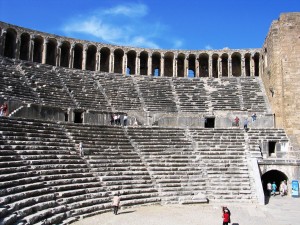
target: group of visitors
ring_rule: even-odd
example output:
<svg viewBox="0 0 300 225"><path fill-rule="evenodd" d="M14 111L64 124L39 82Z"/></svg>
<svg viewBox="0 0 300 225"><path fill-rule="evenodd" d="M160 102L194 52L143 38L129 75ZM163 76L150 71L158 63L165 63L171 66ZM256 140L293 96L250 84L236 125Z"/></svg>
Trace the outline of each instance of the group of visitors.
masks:
<svg viewBox="0 0 300 225"><path fill-rule="evenodd" d="M8 105L6 102L2 105L0 105L0 116L7 116L8 114Z"/></svg>
<svg viewBox="0 0 300 225"><path fill-rule="evenodd" d="M127 126L128 116L127 114L122 115L122 116L119 114L111 114L111 125L121 125L121 120L122 118L123 126Z"/></svg>
<svg viewBox="0 0 300 225"><path fill-rule="evenodd" d="M248 127L249 121L247 117L246 117L243 123L245 131L248 131ZM234 120L234 125L238 127L240 126L239 124L240 120L238 116L236 116ZM251 115L252 121L252 123L256 121L257 117L256 113L254 113Z"/></svg>
<svg viewBox="0 0 300 225"><path fill-rule="evenodd" d="M269 197L271 196L275 196L276 194L277 189L277 185L276 185L275 181L271 184L269 181L267 184L267 189ZM287 186L287 184L286 180L282 180L284 181L281 181L279 188L279 192L281 196L287 195L287 190L288 192Z"/></svg>

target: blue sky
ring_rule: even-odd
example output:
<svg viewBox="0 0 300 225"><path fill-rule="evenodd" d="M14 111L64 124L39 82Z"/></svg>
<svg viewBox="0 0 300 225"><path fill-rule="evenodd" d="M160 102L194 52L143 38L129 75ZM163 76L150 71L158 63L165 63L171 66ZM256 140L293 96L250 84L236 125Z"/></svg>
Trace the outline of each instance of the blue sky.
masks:
<svg viewBox="0 0 300 225"><path fill-rule="evenodd" d="M190 50L217 49L229 48L233 49L248 48L261 48L272 21L279 18L280 14L286 12L300 12L300 0L215 0L211 1L193 0L89 0L82 1L76 0L0 0L0 21L20 26L54 34L86 40L118 45L131 46L145 48L175 49Z"/></svg>

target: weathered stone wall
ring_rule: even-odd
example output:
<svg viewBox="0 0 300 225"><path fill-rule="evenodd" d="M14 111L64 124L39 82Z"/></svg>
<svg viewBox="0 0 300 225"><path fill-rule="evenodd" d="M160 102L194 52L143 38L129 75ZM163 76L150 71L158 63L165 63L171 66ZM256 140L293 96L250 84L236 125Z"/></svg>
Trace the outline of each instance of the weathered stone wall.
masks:
<svg viewBox="0 0 300 225"><path fill-rule="evenodd" d="M299 114L300 108L300 82L299 84L300 73L300 13L287 13L285 14L281 14L278 20L273 22L263 47L262 52L263 61L261 70L262 72L262 77L272 109L275 114L276 127L285 128L285 129L295 148L299 149L300 137L300 118Z"/></svg>

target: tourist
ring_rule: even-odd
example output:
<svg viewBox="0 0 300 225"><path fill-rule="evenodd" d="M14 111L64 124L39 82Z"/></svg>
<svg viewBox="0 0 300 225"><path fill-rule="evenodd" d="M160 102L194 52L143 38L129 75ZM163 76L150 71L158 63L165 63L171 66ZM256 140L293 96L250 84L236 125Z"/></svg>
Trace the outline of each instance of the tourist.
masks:
<svg viewBox="0 0 300 225"><path fill-rule="evenodd" d="M272 190L272 185L269 181L267 184L268 197L269 196L270 198Z"/></svg>
<svg viewBox="0 0 300 225"><path fill-rule="evenodd" d="M279 188L280 192L281 197L282 196L286 195L287 191L287 186L285 182L286 181L282 181Z"/></svg>
<svg viewBox="0 0 300 225"><path fill-rule="evenodd" d="M276 192L277 186L275 182L273 182L272 185L272 195L275 196L276 194Z"/></svg>
<svg viewBox="0 0 300 225"><path fill-rule="evenodd" d="M121 117L119 113L117 116L117 125L121 125Z"/></svg>
<svg viewBox="0 0 300 225"><path fill-rule="evenodd" d="M248 118L245 118L244 123L244 128L246 132L248 129Z"/></svg>
<svg viewBox="0 0 300 225"><path fill-rule="evenodd" d="M226 207L222 207L222 211L223 225L229 225L227 224L231 222L230 220L231 214L228 208L225 206Z"/></svg>
<svg viewBox="0 0 300 225"><path fill-rule="evenodd" d="M251 118L252 116L252 121L253 123L256 119L257 117L255 112L254 114L252 114Z"/></svg>
<svg viewBox="0 0 300 225"><path fill-rule="evenodd" d="M7 116L8 112L8 107L7 103L4 103L4 104L2 108L2 114L5 116Z"/></svg>
<svg viewBox="0 0 300 225"><path fill-rule="evenodd" d="M126 113L123 117L123 125L126 126L127 126L127 121L128 117Z"/></svg>
<svg viewBox="0 0 300 225"><path fill-rule="evenodd" d="M239 127L239 117L237 115L235 119L234 118L235 124L235 126Z"/></svg>
<svg viewBox="0 0 300 225"><path fill-rule="evenodd" d="M110 124L113 125L114 123L114 114L111 113L110 116L111 120L110 118Z"/></svg>
<svg viewBox="0 0 300 225"><path fill-rule="evenodd" d="M117 121L118 117L117 114L114 114L113 119L114 117L114 125L118 124L117 123Z"/></svg>
<svg viewBox="0 0 300 225"><path fill-rule="evenodd" d="M3 105L0 105L0 116L3 116Z"/></svg>
<svg viewBox="0 0 300 225"><path fill-rule="evenodd" d="M120 203L120 193L118 193L120 192L116 193L113 199L113 204L114 214L117 215Z"/></svg>

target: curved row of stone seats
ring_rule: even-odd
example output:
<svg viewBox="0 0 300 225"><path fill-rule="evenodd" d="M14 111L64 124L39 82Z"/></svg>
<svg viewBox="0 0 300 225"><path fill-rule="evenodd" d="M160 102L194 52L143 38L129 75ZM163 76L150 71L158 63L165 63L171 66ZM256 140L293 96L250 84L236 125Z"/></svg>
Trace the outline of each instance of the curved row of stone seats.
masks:
<svg viewBox="0 0 300 225"><path fill-rule="evenodd" d="M180 110L183 112L207 112L209 108L208 97L208 96L207 92L205 88L203 79L195 78L196 79L182 78L173 78L173 82L178 98L178 103L180 106Z"/></svg>
<svg viewBox="0 0 300 225"><path fill-rule="evenodd" d="M76 151L74 143L67 137L62 127L55 123L43 122L32 120L17 120L1 118L0 119L2 141L5 145L1 145L1 159L6 161L0 164L1 173L0 177L2 189L1 196L1 205L6 209L6 213L2 217L2 222L7 225L14 224L22 221L26 221L30 224L53 224L58 223L68 218L74 220L81 216L87 216L110 210L111 206L111 199L108 192L101 184L98 178L93 175L85 162Z"/></svg>
<svg viewBox="0 0 300 225"><path fill-rule="evenodd" d="M118 111L141 110L142 110L142 107L139 95L132 76L127 76L125 77L119 74L107 74L100 76L98 74L95 76L95 80L102 86L105 93L110 101L111 105Z"/></svg>
<svg viewBox="0 0 300 225"><path fill-rule="evenodd" d="M123 129L121 127L88 125L65 124L65 129L77 143L82 142L84 153L84 157L88 164L92 173L100 178L102 184L109 192L120 192L122 197L122 206L128 206L140 204L152 204L160 201L157 190L156 190L147 170L144 164L126 136Z"/></svg>
<svg viewBox="0 0 300 225"><path fill-rule="evenodd" d="M157 78L156 77L136 76L135 78L138 88L140 92L140 96L145 104L145 106L148 111L171 112L178 112L172 88L171 83L170 84L171 79L163 77Z"/></svg>
<svg viewBox="0 0 300 225"><path fill-rule="evenodd" d="M41 100L42 103L46 105L53 105L59 107L65 108L72 107L76 107L74 102L67 90L62 83L56 72L54 71L52 66L32 63L30 64L22 64L21 69L22 67L22 72L27 80L31 88L34 89L37 94Z"/></svg>
<svg viewBox="0 0 300 225"><path fill-rule="evenodd" d="M88 109L111 111L111 107L109 105L107 100L101 91L96 82L94 82L91 71L74 70L58 68L57 67L56 71L58 75L66 87L76 103L77 107Z"/></svg>
<svg viewBox="0 0 300 225"><path fill-rule="evenodd" d="M241 89L243 101L243 106L245 110L256 112L267 112L267 106L266 102L264 98L264 94L262 91L262 87L261 87L259 82L259 78L252 78L248 77L250 78L240 78Z"/></svg>
<svg viewBox="0 0 300 225"><path fill-rule="evenodd" d="M183 129L161 128L140 128L129 127L127 132L130 138L140 153L140 155L146 165L149 172L156 183L156 186L164 203L173 203L184 202L192 199L193 196L200 194L205 195L206 183L205 179L203 176L203 169L197 155L194 151L192 144L185 136L185 132Z"/></svg>
<svg viewBox="0 0 300 225"><path fill-rule="evenodd" d="M240 110L242 109L241 102L242 102L241 98L241 94L239 91L238 82L237 78L223 78L219 79L213 78L215 79L205 79L208 90L207 89L208 93L211 103L212 107L214 110Z"/></svg>
<svg viewBox="0 0 300 225"><path fill-rule="evenodd" d="M245 139L243 129L206 129L196 128L190 130L189 134L196 143L196 151L199 155L206 169L207 175L207 195L210 200L219 200L224 199L238 201L236 200L247 201L256 200L255 191L252 190L250 182L250 176L247 164L245 149Z"/></svg>
<svg viewBox="0 0 300 225"><path fill-rule="evenodd" d="M272 156L266 151L262 149L265 148L264 143L268 144L269 141L282 144L286 143L286 145L289 141L284 129L276 128L252 128L247 132L248 136L248 141L250 157L251 156L262 160L263 156L262 154L266 154L266 156ZM283 150L284 145L280 145L280 148L278 145L277 151L273 153L276 154L277 157L281 157L285 154L287 154L289 146L285 146L288 148L284 149Z"/></svg>
<svg viewBox="0 0 300 225"><path fill-rule="evenodd" d="M0 64L0 96L3 96L12 99L16 99L21 101L25 103L35 103L39 102L39 99L34 90L29 87L26 83L26 81L20 72L13 63L6 60L7 59L2 59L1 63Z"/></svg>

